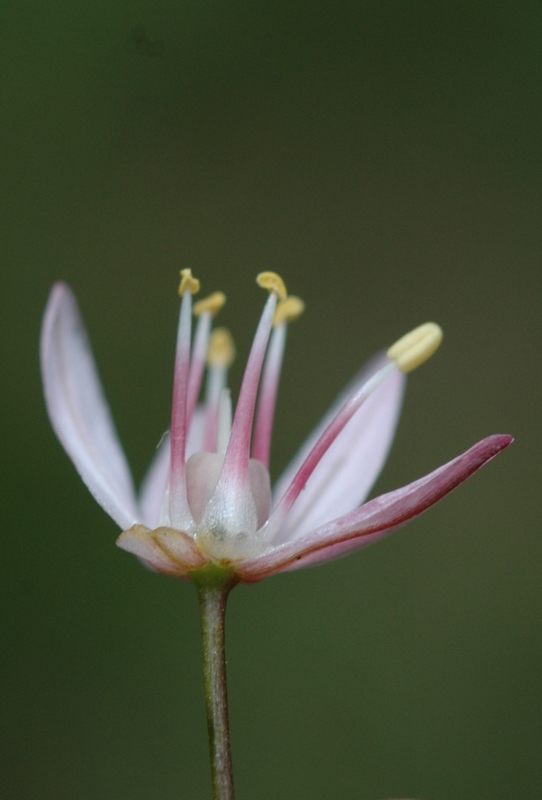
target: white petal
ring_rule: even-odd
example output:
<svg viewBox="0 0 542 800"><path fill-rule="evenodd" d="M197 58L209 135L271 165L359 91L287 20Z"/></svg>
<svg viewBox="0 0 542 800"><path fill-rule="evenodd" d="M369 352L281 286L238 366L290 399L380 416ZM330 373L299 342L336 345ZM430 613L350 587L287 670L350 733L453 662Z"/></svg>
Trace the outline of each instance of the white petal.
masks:
<svg viewBox="0 0 542 800"><path fill-rule="evenodd" d="M160 442L154 457L140 489L140 504L145 524L152 528L159 527L160 515L168 481L170 465L170 436L167 432ZM186 445L186 460L195 453L203 450L205 435L206 412L203 406L198 406L193 413Z"/></svg>
<svg viewBox="0 0 542 800"><path fill-rule="evenodd" d="M129 469L117 435L101 385L87 337L75 298L69 288L63 284L57 284L51 292L43 322L41 340L41 365L46 404L52 426L83 480L98 502L122 529L128 528L140 519Z"/></svg>
<svg viewBox="0 0 542 800"><path fill-rule="evenodd" d="M360 408L322 458L287 518L277 540L283 542L301 537L313 529L353 510L364 501L383 467L393 439L401 407L405 384L405 375L395 370ZM371 360L342 393L302 447L277 483L273 492L275 504L284 493L307 454L348 397L363 383L388 361L383 354Z"/></svg>

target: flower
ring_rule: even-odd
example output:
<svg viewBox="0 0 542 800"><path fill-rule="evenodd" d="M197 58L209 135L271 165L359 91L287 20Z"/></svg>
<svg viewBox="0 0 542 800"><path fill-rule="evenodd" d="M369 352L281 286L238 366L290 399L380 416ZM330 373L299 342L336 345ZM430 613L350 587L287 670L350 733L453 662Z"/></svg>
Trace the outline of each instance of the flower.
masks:
<svg viewBox="0 0 542 800"><path fill-rule="evenodd" d="M363 503L383 465L392 440L405 385L405 375L432 355L443 337L439 327L429 322L402 338L384 355L379 355L353 379L270 491L269 457L274 411L288 324L303 311L302 300L287 295L283 281L274 273L260 273L258 283L269 292L247 363L234 416L225 378L233 357L233 342L225 329L211 331L212 319L226 299L220 292L191 306L200 283L183 269L179 293L182 297L176 349L171 430L161 443L137 498L128 466L97 374L88 339L72 291L62 282L54 286L45 312L41 341L41 363L47 409L54 430L95 499L124 531L117 540L119 547L133 553L157 571L185 578L211 564L228 571L237 580L248 582L336 558L374 542L436 503L512 442L510 435L490 436L430 474L402 488ZM205 401L196 405L207 361L208 370ZM198 318L193 344L191 340L192 311Z"/></svg>

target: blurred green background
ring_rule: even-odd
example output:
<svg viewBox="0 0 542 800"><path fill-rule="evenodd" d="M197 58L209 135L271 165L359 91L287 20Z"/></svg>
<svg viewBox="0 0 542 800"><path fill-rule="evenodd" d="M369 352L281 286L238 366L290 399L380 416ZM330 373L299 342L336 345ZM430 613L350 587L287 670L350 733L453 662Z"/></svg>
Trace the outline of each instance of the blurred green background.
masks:
<svg viewBox="0 0 542 800"><path fill-rule="evenodd" d="M376 490L388 490L423 475L489 433L513 432L516 443L458 491L400 533L348 559L236 589L230 601L227 630L233 751L239 800L415 797L430 800L540 798L542 794L540 451L541 384L539 362L542 231L542 5L538 2L262 2L205 0L4 2L0 10L2 425L2 762L0 796L9 800L203 800L210 797L196 596L192 586L152 574L114 544L118 529L92 499L50 429L43 406L37 356L41 314L52 282L64 278L78 295L117 425L138 483L168 422L180 267L191 266L207 291L223 288L230 299L219 321L232 327L240 352L231 380L235 391L264 297L253 281L258 270L275 269L308 304L305 316L292 328L280 394L272 468L276 477L333 398L366 358L426 318L440 321L447 335L439 355L411 378L395 446Z"/></svg>

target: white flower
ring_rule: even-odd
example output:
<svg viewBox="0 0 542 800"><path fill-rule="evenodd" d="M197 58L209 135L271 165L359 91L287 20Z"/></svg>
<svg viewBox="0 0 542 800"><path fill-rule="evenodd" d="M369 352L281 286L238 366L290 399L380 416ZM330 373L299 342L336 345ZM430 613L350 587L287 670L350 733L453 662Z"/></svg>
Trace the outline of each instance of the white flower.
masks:
<svg viewBox="0 0 542 800"><path fill-rule="evenodd" d="M130 473L97 373L88 340L74 296L64 283L54 286L45 313L41 342L41 362L47 408L54 430L95 499L123 530L117 545L138 556L159 572L183 577L210 564L229 570L236 580L251 582L273 574L336 558L370 544L430 507L513 441L511 437L497 434L481 441L461 455L420 480L363 504L386 459L398 417L407 373L428 358L440 344L441 330L431 323L411 332L357 375L300 450L271 492L269 476L269 457L274 411L288 323L303 311L301 300L287 296L283 281L275 273L261 273L257 281L270 292L251 349L233 419L226 379L234 348L223 328L211 332L212 318L225 299L219 292L194 306L199 322L191 345L192 296L199 288L199 282L183 269L180 291L182 299L178 332L170 435L163 439L137 498ZM197 406L206 360L208 368L206 399Z"/></svg>

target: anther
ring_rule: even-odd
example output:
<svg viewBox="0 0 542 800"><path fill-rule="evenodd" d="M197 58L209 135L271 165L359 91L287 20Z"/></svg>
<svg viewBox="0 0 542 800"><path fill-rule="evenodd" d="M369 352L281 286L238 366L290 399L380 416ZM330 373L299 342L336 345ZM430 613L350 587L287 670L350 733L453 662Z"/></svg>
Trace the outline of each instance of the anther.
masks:
<svg viewBox="0 0 542 800"><path fill-rule="evenodd" d="M189 291L192 295L196 293L200 290L200 281L192 276L192 273L190 269L184 269L180 271L181 279L178 291L179 295L182 297L186 291Z"/></svg>
<svg viewBox="0 0 542 800"><path fill-rule="evenodd" d="M259 286L276 295L279 301L284 301L287 297L287 291L284 283L281 277L276 272L266 271L258 274L256 281Z"/></svg>
<svg viewBox="0 0 542 800"><path fill-rule="evenodd" d="M305 308L305 302L296 296L288 296L287 298L279 303L276 309L273 324L277 326L282 323L289 323L295 321L303 312Z"/></svg>
<svg viewBox="0 0 542 800"><path fill-rule="evenodd" d="M194 304L193 309L193 313L196 317L206 312L210 312L213 317L219 312L226 302L226 297L223 292L217 291L205 298L203 298Z"/></svg>
<svg viewBox="0 0 542 800"><path fill-rule="evenodd" d="M207 357L207 364L210 366L221 366L229 368L235 359L235 346L230 332L225 328L220 327L214 329L211 335Z"/></svg>
<svg viewBox="0 0 542 800"><path fill-rule="evenodd" d="M442 329L436 323L425 323L410 332L398 340L387 352L387 357L395 363L400 371L407 373L421 365L433 355L439 347L443 337Z"/></svg>

